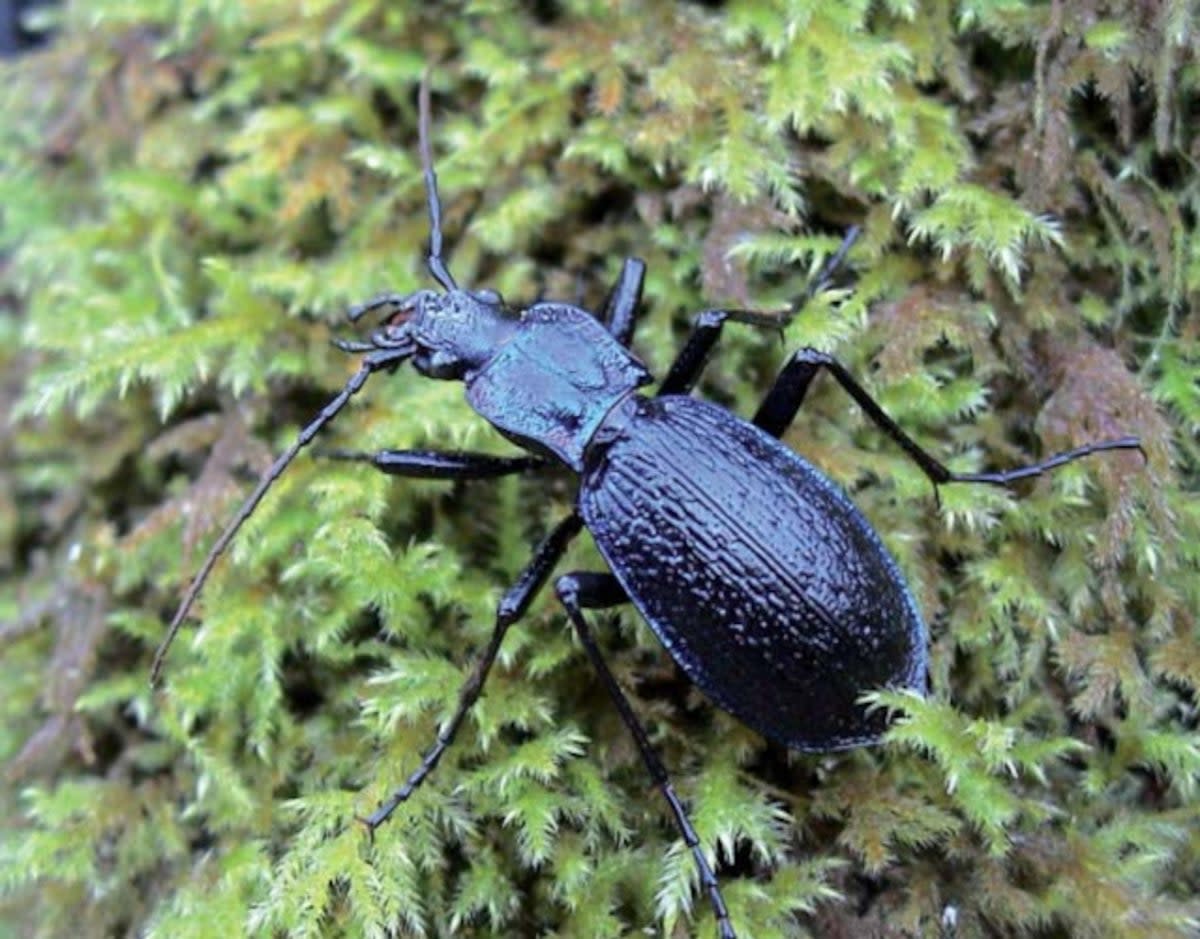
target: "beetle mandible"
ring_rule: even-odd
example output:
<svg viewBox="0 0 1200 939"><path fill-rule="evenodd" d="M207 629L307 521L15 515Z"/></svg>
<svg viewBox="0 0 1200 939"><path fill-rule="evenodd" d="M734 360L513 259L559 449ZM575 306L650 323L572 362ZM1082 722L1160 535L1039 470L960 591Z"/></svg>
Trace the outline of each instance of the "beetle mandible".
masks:
<svg viewBox="0 0 1200 939"><path fill-rule="evenodd" d="M636 715L602 656L582 611L632 602L685 673L713 702L771 740L801 751L832 751L878 742L886 719L859 703L864 692L885 687L925 691L928 632L898 567L867 520L835 484L780 442L818 372L826 369L872 420L914 460L935 486L955 481L1007 485L1098 451L1142 448L1134 436L1081 446L1034 464L1001 472L953 473L908 437L843 366L827 354L807 347L790 356L750 422L689 395L727 320L778 327L823 286L854 240L854 229L799 302L782 314L713 309L698 314L692 333L652 397L638 393L653 378L629 349L646 265L628 258L598 317L567 302L539 302L520 310L508 307L495 291L460 289L443 261L440 201L430 148L430 89L427 75L418 88L419 143L430 224L428 271L444 290L382 295L349 311L352 322L374 309L391 311L367 341L335 341L342 350L362 356L359 370L271 467L214 544L180 604L153 662L151 680L157 685L168 648L217 560L283 469L378 371L393 371L407 360L426 377L462 381L471 407L530 456L511 457L430 451L332 452L396 476L459 480L493 478L562 463L580 476L576 508L537 545L531 560L499 603L492 635L459 695L458 706L415 771L364 823L373 833L434 769L479 695L508 628L524 614L575 536L586 524L611 572L571 572L558 577L554 586L581 643L632 736L690 851L724 939L736 936L719 886L683 805Z"/></svg>

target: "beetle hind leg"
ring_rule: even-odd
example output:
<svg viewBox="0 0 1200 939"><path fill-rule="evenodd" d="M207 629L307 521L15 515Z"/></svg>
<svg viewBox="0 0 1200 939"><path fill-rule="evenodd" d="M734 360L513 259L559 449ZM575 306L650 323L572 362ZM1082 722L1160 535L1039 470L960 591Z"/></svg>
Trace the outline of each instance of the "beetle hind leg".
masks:
<svg viewBox="0 0 1200 939"><path fill-rule="evenodd" d="M826 369L872 421L905 451L937 488L941 484L958 482L1008 485L1019 480L1039 475L1093 453L1122 449L1137 449L1145 457L1138 437L1128 436L1089 444L1056 454L1042 461L1001 471L973 473L951 471L908 436L844 367L832 356L810 347L795 352L787 362L753 418L753 423L778 438L791 422L801 406L811 383L821 369Z"/></svg>
<svg viewBox="0 0 1200 939"><path fill-rule="evenodd" d="M737 939L716 877L709 863L685 808L675 791L664 765L654 750L645 731L607 664L582 614L583 608L594 609L610 607L628 601L627 594L612 574L573 572L559 577L555 585L556 593L563 604L589 659L599 675L623 720L633 736L647 769L668 803L681 836L691 852L699 874L701 886L707 893L716 918L721 939Z"/></svg>

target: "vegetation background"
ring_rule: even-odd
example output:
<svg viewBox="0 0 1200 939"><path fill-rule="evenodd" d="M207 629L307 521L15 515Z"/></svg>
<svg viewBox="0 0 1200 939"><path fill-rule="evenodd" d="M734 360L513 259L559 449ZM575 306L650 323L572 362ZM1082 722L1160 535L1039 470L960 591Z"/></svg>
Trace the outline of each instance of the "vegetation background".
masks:
<svg viewBox="0 0 1200 939"><path fill-rule="evenodd" d="M396 3L359 0L72 0L49 14L53 42L5 68L0 87L0 394L7 419L0 440L0 936L527 936L712 935L712 916L661 801L549 591L510 635L487 691L440 770L372 843L354 823L415 765L490 629L495 601L574 494L569 476L461 485L389 480L363 467L300 458L219 566L169 661L165 691L150 693L148 663L187 579L255 476L348 377L355 363L329 346L347 306L380 290L422 287L426 218L415 140L415 85L432 68L435 144L456 278L515 298L562 297L596 307L628 254L650 264L637 352L661 375L697 310L725 302L775 310L795 296L852 223L864 227L843 275L777 337L734 327L705 375L704 394L748 414L789 349L806 343L836 354L914 437L960 470L1009 466L1098 438L1140 433L1147 451L1091 459L1010 491L930 483L828 380L820 381L787 440L851 492L896 555L932 628L932 695L925 701L884 696L899 718L886 746L828 756L790 754L766 743L690 690L644 624L629 612L603 621L602 642L693 810L742 936L1182 937L1200 930L1199 505L1197 490L1200 98L1195 3L991 0ZM341 446L511 449L466 408L459 387L400 374L375 380L324 438ZM565 564L600 566L585 536Z"/></svg>

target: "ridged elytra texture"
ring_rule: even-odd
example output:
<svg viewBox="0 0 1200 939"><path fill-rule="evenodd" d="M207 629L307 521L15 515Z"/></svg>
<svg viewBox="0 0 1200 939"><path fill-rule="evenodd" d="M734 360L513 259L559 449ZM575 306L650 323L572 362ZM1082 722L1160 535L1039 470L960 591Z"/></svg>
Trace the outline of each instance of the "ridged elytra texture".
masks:
<svg viewBox="0 0 1200 939"><path fill-rule="evenodd" d="M580 491L580 511L598 546L635 605L688 676L713 701L765 736L800 750L829 750L876 742L885 728L884 714L869 714L857 701L864 692L883 687L925 689L927 631L897 566L865 518L832 482L773 437L719 407L689 397L634 398L621 405L605 426L614 439L588 462Z"/></svg>

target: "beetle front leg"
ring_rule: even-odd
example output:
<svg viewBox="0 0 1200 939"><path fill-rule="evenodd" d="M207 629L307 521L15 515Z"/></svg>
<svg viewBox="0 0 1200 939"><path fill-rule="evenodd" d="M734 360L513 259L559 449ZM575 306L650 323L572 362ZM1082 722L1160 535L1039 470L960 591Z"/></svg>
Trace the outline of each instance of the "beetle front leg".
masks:
<svg viewBox="0 0 1200 939"><path fill-rule="evenodd" d="M632 734L648 771L668 802L680 834L691 852L699 874L701 886L707 893L716 918L721 939L737 939L715 875L706 857L683 804L676 793L664 766L651 745L646 733L604 659L582 614L582 610L610 607L628 601L627 594L612 574L574 572L561 576L556 582L555 589L570 618L588 657L600 676L622 719Z"/></svg>
<svg viewBox="0 0 1200 939"><path fill-rule="evenodd" d="M411 478L459 480L489 479L541 469L551 465L549 460L533 456L502 457L472 452L446 452L427 450L384 450L373 453L335 449L320 451L317 455L333 459L368 463L386 474Z"/></svg>
<svg viewBox="0 0 1200 939"><path fill-rule="evenodd" d="M604 303L599 318L622 346L629 347L635 327L635 318L642 294L646 264L638 258L626 258L623 263L621 272Z"/></svg>
<svg viewBox="0 0 1200 939"><path fill-rule="evenodd" d="M488 644L460 691L456 709L449 721L439 729L434 745L424 754L420 764L400 787L372 813L361 820L371 833L386 821L399 805L406 801L433 770L453 740L467 713L478 699L508 628L522 617L573 539L581 531L582 524L578 514L572 513L557 525L536 548L532 559L503 597L498 607L494 629Z"/></svg>
<svg viewBox="0 0 1200 939"><path fill-rule="evenodd" d="M1062 452L1036 463L997 472L965 473L952 471L912 440L839 362L830 355L811 348L805 348L796 352L787 362L753 418L753 423L774 436L780 437L800 408L812 381L821 369L827 369L873 422L903 449L936 486L946 483L959 482L1004 485L1041 474L1089 454L1116 449L1142 449L1138 437L1128 436L1086 445Z"/></svg>

